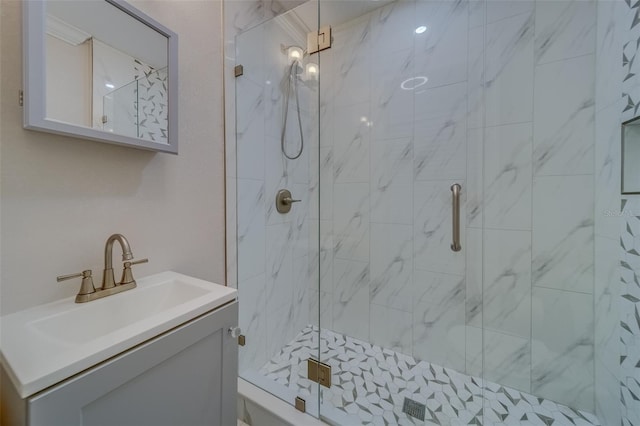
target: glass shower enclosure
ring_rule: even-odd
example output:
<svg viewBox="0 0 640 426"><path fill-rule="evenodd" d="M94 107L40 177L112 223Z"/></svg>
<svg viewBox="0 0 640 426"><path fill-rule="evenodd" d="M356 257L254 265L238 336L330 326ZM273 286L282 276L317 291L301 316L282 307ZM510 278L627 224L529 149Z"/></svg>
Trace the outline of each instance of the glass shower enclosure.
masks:
<svg viewBox="0 0 640 426"><path fill-rule="evenodd" d="M167 67L155 70L140 71L141 75L137 76L134 80L117 88L102 96L102 129L109 132L153 141L161 143L166 143L168 135L167 69Z"/></svg>
<svg viewBox="0 0 640 426"><path fill-rule="evenodd" d="M241 32L235 37L235 83L237 231L237 270L241 325L248 343L240 349L240 376L292 404L303 398L308 413L334 424L506 424L621 424L623 414L616 387L618 313L612 290L618 245L596 235L603 219L595 204L619 208L611 186L601 180L598 130L604 134L620 124L611 87L596 91L610 76L599 63L614 63L599 32L618 6L592 1L338 1L311 0ZM290 190L289 199L277 198L282 189Z"/></svg>

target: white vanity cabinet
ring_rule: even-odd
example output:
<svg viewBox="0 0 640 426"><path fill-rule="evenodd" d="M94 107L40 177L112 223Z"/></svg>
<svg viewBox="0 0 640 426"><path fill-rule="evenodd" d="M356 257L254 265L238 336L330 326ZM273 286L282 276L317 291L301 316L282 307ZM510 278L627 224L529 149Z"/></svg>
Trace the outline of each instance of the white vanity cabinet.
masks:
<svg viewBox="0 0 640 426"><path fill-rule="evenodd" d="M77 425L134 426L219 425L236 425L237 361L237 341L228 331L238 323L238 303L234 301L163 333L47 389L22 400L17 395L3 397L2 417L5 425L24 424L34 426Z"/></svg>

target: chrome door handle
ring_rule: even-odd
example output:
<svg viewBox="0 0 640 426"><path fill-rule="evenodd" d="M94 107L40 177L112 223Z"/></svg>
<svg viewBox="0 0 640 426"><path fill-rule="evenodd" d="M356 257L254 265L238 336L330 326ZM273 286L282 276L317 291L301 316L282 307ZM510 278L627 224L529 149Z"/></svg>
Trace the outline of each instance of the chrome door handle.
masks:
<svg viewBox="0 0 640 426"><path fill-rule="evenodd" d="M460 236L460 198L461 186L456 183L451 186L452 196L452 240L451 249L455 252L461 251Z"/></svg>

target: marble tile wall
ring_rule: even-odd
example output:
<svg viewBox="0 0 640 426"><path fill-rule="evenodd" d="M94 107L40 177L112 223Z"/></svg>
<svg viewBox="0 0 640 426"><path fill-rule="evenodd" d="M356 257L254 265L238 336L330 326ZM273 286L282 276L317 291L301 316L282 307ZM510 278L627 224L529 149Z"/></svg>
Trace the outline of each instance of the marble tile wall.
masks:
<svg viewBox="0 0 640 426"><path fill-rule="evenodd" d="M162 143L166 143L168 136L168 118L167 83L168 75L166 67L157 70L135 59L135 78L138 82L138 93L136 105L138 113L138 136L144 139L156 141Z"/></svg>
<svg viewBox="0 0 640 426"><path fill-rule="evenodd" d="M638 250L640 243L640 199L624 199L621 204L621 211L624 215L624 227L621 234L620 243L622 251L621 266L621 276L622 282L620 304L620 329L619 333L621 345L619 378L620 382L620 397L623 425L635 425L640 423L640 403L637 396L640 389L640 323L638 313L640 309L640 287L639 283L640 257Z"/></svg>
<svg viewBox="0 0 640 426"><path fill-rule="evenodd" d="M617 375L619 386L619 408L622 414L622 425L631 425L640 424L640 404L638 400L640 377L639 361L640 347L639 303L640 297L638 275L640 268L638 252L640 229L640 199L633 195L624 195L618 211L614 209L608 222L607 232L613 233L617 223L619 232L619 243L621 247L620 269L621 285L617 299L619 312L619 327L615 336L619 336L619 370ZM615 132L612 127L608 135L617 139L617 147L609 149L619 157L620 123L638 116L638 99L640 99L640 82L637 75L638 69L637 56L639 51L640 27L638 18L640 4L628 1L624 1L621 10L613 10L609 15L613 15L618 29L614 34L618 36L622 44L622 66L619 74L622 97L620 102L611 104L616 107L609 113L611 117L617 118ZM611 369L603 369L604 382L609 388L614 389L615 370ZM602 345L604 354L615 352L605 340ZM613 407L606 413L613 419Z"/></svg>

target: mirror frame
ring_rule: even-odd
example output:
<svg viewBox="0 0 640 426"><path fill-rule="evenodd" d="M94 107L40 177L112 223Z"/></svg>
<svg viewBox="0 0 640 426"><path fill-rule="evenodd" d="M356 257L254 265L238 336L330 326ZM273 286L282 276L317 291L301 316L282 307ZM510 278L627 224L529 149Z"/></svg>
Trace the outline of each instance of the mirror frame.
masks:
<svg viewBox="0 0 640 426"><path fill-rule="evenodd" d="M52 133L124 146L169 153L178 155L178 35L123 0L103 0L168 38L168 94L168 145L143 139L126 136L46 118L46 52L45 48L46 24L46 0L32 0L23 2L23 75L24 81L23 96L24 102L23 127L27 129Z"/></svg>

